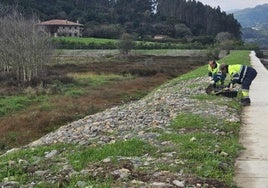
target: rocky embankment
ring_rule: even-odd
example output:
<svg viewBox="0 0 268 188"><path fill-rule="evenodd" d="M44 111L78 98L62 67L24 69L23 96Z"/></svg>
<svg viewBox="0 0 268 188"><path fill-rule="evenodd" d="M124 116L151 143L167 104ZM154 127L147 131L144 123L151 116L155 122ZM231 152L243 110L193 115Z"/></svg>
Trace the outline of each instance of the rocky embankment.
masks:
<svg viewBox="0 0 268 188"><path fill-rule="evenodd" d="M172 81L160 87L139 101L136 101L111 108L99 113L85 117L60 128L54 132L48 134L28 145L27 147L31 147L56 143L71 143L85 145L102 145L108 143L113 143L119 140L126 140L134 138L138 138L150 143L157 147L166 147L172 143L166 142L162 142L158 139L159 133L154 129L160 129L164 132L171 132L169 125L176 116L181 113L190 113L205 116L213 116L221 120L225 120L233 122L239 122L240 118L239 111L227 105L228 101L233 99L222 97L217 98L217 103L214 100L200 99L194 96L206 95L204 89L208 84L207 77L200 77L188 80ZM179 173L172 175L165 171L161 172L156 172L150 171L150 182L142 181L130 180L124 184L127 187L186 187L198 187L198 185L191 185L180 178ZM152 163L164 163L172 165L177 164L173 157L174 152L164 153L161 158L155 159L149 158L145 156L133 159L128 159L133 167L147 166ZM52 176L49 169L40 171L33 171L32 174L43 177L50 182L56 182L59 176L69 177L76 173L93 173L87 171L76 172L69 164L62 167L62 171L58 173L58 177ZM125 177L129 175L131 169L122 168L111 170L111 173L117 173L118 177ZM56 155L60 154L55 150L43 157L52 158ZM86 183L80 180L76 187L82 187ZM99 168L95 168L94 173L98 173ZM106 159L103 163L111 161Z"/></svg>
<svg viewBox="0 0 268 188"><path fill-rule="evenodd" d="M194 99L194 95L205 94L204 88L207 86L206 82L207 78L203 77L181 82L178 84L172 82L161 87L142 99L131 103L115 107L93 115L91 115L62 127L56 131L49 134L30 144L29 146L33 146L51 144L60 142L65 143L85 144L89 145L93 142L98 142L98 144L102 144L114 142L115 140L130 139L138 136L140 138L149 141L154 141L154 138L158 136L157 134L149 131L156 128L167 130L170 123L179 113L191 113L206 116L211 115L221 119L234 122L241 119L235 110L231 109L226 105L218 105L211 101ZM220 101L228 100L228 98L219 98Z"/></svg>

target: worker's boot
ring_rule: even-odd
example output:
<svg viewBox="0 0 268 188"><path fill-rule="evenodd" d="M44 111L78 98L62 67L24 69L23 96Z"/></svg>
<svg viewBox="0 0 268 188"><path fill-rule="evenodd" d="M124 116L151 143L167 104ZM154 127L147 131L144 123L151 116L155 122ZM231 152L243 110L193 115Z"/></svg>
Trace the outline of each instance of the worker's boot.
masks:
<svg viewBox="0 0 268 188"><path fill-rule="evenodd" d="M248 98L242 98L241 100L241 104L244 106L249 106L251 102L250 98L246 97Z"/></svg>

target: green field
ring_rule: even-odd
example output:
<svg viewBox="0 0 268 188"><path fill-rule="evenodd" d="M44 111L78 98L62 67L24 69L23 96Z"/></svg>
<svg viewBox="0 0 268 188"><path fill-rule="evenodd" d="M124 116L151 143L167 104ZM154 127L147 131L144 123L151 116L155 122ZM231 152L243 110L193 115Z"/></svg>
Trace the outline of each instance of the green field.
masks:
<svg viewBox="0 0 268 188"><path fill-rule="evenodd" d="M91 38L66 37L57 37L52 39L52 40L58 49L118 49L119 44L120 40L113 39ZM206 46L196 42L192 43L185 43L177 41L164 41L160 42L156 41L139 41L137 40L133 42L135 43L134 49L147 49L145 50L152 49L204 49L208 47Z"/></svg>
<svg viewBox="0 0 268 188"><path fill-rule="evenodd" d="M55 37L57 38L53 38L53 40L58 41L75 42L87 44L92 43L102 44L111 43L116 43L119 41L114 39L109 39L95 38L91 37L93 38L86 38L70 37Z"/></svg>

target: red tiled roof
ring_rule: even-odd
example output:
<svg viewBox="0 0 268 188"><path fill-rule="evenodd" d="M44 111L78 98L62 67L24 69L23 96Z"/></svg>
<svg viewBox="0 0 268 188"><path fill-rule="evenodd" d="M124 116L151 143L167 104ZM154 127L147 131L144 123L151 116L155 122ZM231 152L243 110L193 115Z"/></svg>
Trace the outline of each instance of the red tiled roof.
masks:
<svg viewBox="0 0 268 188"><path fill-rule="evenodd" d="M56 20L51 20L38 23L38 25L58 25L73 26L82 26L82 24L77 23L66 20L58 20L54 19Z"/></svg>

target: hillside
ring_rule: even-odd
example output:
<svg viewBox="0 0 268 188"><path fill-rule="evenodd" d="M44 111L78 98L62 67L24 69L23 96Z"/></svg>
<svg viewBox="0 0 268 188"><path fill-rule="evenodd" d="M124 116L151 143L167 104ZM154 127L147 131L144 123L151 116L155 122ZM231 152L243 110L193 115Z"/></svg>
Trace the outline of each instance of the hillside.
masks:
<svg viewBox="0 0 268 188"><path fill-rule="evenodd" d="M237 11L233 12L234 17L238 20L242 27L242 37L244 41L249 42L257 43L260 47L261 48L267 48L268 46L268 4L263 4L265 5L261 5L254 7L256 8L250 8Z"/></svg>
<svg viewBox="0 0 268 188"><path fill-rule="evenodd" d="M247 28L248 27L258 29L268 29L268 4L263 4L265 5L261 5L254 7L256 8L249 8L233 12L234 17L237 19L243 28Z"/></svg>
<svg viewBox="0 0 268 188"><path fill-rule="evenodd" d="M31 18L35 17L41 21L45 21L51 19L65 19L76 22L77 21L85 26L83 36L89 37L108 38L119 38L125 32L144 39L151 38L156 35L164 35L172 38L189 40L189 37L204 36L209 36L213 39L219 32L230 32L236 39L240 39L240 26L232 15L228 15L220 10L203 4L197 1L173 0L169 0L169 4L164 0L130 0L123 0L119 1L115 0L103 0L99 1L81 0L72 0L42 1L38 0L24 1L11 0L9 1L3 1L4 5L13 6L17 7L25 17Z"/></svg>

